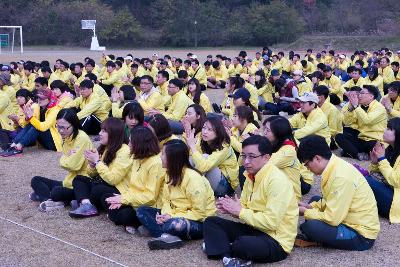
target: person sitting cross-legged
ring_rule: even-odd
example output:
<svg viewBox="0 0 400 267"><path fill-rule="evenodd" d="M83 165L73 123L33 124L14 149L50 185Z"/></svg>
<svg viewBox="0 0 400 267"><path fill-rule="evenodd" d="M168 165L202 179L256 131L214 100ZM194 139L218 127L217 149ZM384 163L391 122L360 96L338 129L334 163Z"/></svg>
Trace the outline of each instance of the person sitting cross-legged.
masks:
<svg viewBox="0 0 400 267"><path fill-rule="evenodd" d="M316 196L312 197L309 204L300 202L299 205L299 214L304 217L306 221L300 225L301 233L296 240L296 245L301 246L307 246L319 244L337 249L348 250L356 250L361 251L370 249L374 244L380 230L380 226L376 201L372 190L363 176L354 166L340 158L332 154L330 149L324 138L314 135L302 139L298 149L298 158L313 174L321 176L321 183L322 197Z"/></svg>
<svg viewBox="0 0 400 267"><path fill-rule="evenodd" d="M240 200L236 196L231 198L227 196L217 199L217 208L220 213L228 214L243 221L243 223L233 221L214 216L206 218L203 228L205 252L209 258L214 259L223 258L223 266L251 266L251 261L264 262L277 262L285 259L292 250L297 232L298 214L297 200L291 182L283 172L269 162L272 152L272 146L266 137L254 135L242 141L242 156L246 179Z"/></svg>

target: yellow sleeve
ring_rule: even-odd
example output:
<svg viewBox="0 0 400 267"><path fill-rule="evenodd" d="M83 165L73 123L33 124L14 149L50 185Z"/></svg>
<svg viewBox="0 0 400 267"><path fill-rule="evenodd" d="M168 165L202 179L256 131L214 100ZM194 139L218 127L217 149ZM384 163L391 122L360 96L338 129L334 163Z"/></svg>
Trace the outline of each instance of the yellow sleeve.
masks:
<svg viewBox="0 0 400 267"><path fill-rule="evenodd" d="M341 178L335 177L332 182L331 188L331 192L326 196L325 201L325 209L321 210L317 208L309 209L305 211L304 216L306 220L313 219L320 220L332 226L338 226L344 219L347 215L350 206L352 201L355 190L352 179Z"/></svg>
<svg viewBox="0 0 400 267"><path fill-rule="evenodd" d="M125 177L127 173L130 169L132 163L132 159L130 158L130 154L129 149L124 149L123 151L119 151L116 156L112 163L110 163L108 167L102 160L96 165L96 169L99 175L104 181L113 186L114 186L121 182Z"/></svg>
<svg viewBox="0 0 400 267"><path fill-rule="evenodd" d="M381 110L377 108L367 113L359 106L354 111L356 115L358 120L362 122L363 124L372 125L376 123L377 123L383 119L386 119L386 112L381 112Z"/></svg>
<svg viewBox="0 0 400 267"><path fill-rule="evenodd" d="M297 158L295 149L285 149L281 148L281 149L274 153L272 155L269 161L272 164L280 169L281 169L292 166L295 164L296 158Z"/></svg>
<svg viewBox="0 0 400 267"><path fill-rule="evenodd" d="M299 124L301 120L301 115L302 117L301 113L298 113L296 114L290 118L289 117L289 122L293 129L294 128L299 128L300 126Z"/></svg>
<svg viewBox="0 0 400 267"><path fill-rule="evenodd" d="M277 182L277 180L275 180L268 185L266 197L266 205L264 210L260 211L256 211L248 208L242 207L242 210L240 211L239 218L243 220L247 224L257 229L262 230L275 231L279 227L288 208L292 197L293 197L294 193L283 189L281 183Z"/></svg>
<svg viewBox="0 0 400 267"><path fill-rule="evenodd" d="M64 108L79 108L82 101L82 97L78 97L76 98L65 105Z"/></svg>
<svg viewBox="0 0 400 267"><path fill-rule="evenodd" d="M86 117L92 114L96 111L101 108L102 104L102 102L100 98L96 95L96 97L95 97L88 102L77 114L78 118L81 119Z"/></svg>
<svg viewBox="0 0 400 267"><path fill-rule="evenodd" d="M30 122L34 128L35 127L38 131L44 132L48 130L55 125L56 121L56 118L60 108L54 107L50 109L46 115L45 121L42 122L38 119L36 117L32 117L30 120Z"/></svg>
<svg viewBox="0 0 400 267"><path fill-rule="evenodd" d="M331 93L336 94L336 95L341 93L341 83L340 79L334 79L334 81L335 82L331 83L331 88L330 88Z"/></svg>
<svg viewBox="0 0 400 267"><path fill-rule="evenodd" d="M102 83L107 85L111 85L117 82L119 78L119 74L118 76L116 73L113 73L113 74L108 77L108 78L101 81Z"/></svg>
<svg viewBox="0 0 400 267"><path fill-rule="evenodd" d="M64 154L63 155L60 159L60 166L64 169L70 171L77 171L81 170L82 167L85 162L85 159L83 155L85 150L88 150L92 148L92 144L89 142L78 142L74 148L70 151L68 151L68 155Z"/></svg>
<svg viewBox="0 0 400 267"><path fill-rule="evenodd" d="M386 159L379 161L378 166L379 170L389 184L395 188L400 188L400 170L397 168L392 168L389 163Z"/></svg>
<svg viewBox="0 0 400 267"><path fill-rule="evenodd" d="M122 118L123 108L122 106L120 109L120 103L112 103L112 116L116 118Z"/></svg>
<svg viewBox="0 0 400 267"><path fill-rule="evenodd" d="M391 112L390 113L391 116L394 117L400 117L400 111L398 110L396 110L392 108Z"/></svg>
<svg viewBox="0 0 400 267"><path fill-rule="evenodd" d="M235 136L234 135L230 137L232 149L233 148L236 152L241 153L242 151L242 144L239 139Z"/></svg>
<svg viewBox="0 0 400 267"><path fill-rule="evenodd" d="M192 158L195 165L195 168L201 172L202 173L204 173L216 167L221 163L227 158L227 154L229 151L229 147L226 147L221 150L215 151L210 155L206 158L197 150L192 154Z"/></svg>

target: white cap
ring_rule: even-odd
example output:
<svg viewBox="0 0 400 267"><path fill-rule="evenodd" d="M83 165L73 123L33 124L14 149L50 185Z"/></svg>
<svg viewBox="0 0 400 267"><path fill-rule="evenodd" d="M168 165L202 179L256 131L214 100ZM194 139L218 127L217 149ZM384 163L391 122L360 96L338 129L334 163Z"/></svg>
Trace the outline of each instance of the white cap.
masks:
<svg viewBox="0 0 400 267"><path fill-rule="evenodd" d="M302 96L298 98L301 102L308 102L310 101L315 103L318 104L319 100L317 94L316 94L312 92L305 92Z"/></svg>
<svg viewBox="0 0 400 267"><path fill-rule="evenodd" d="M133 60L133 58L131 56L127 56L123 59L128 60Z"/></svg>
<svg viewBox="0 0 400 267"><path fill-rule="evenodd" d="M197 56L193 54L191 57L191 59L197 59Z"/></svg>
<svg viewBox="0 0 400 267"><path fill-rule="evenodd" d="M347 57L343 54L341 54L340 53L339 58L344 59Z"/></svg>
<svg viewBox="0 0 400 267"><path fill-rule="evenodd" d="M158 57L158 54L157 53L153 53L152 57L153 56Z"/></svg>
<svg viewBox="0 0 400 267"><path fill-rule="evenodd" d="M303 75L303 71L301 70L294 70L293 73L293 75L298 75L302 76Z"/></svg>

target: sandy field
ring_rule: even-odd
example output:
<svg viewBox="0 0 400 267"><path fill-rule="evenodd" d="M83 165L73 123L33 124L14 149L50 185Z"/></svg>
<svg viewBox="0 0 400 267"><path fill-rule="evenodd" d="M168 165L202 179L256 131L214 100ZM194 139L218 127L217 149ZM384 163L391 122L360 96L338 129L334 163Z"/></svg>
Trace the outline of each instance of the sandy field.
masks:
<svg viewBox="0 0 400 267"><path fill-rule="evenodd" d="M107 219L105 214L92 218L80 220L71 219L68 215L68 209L49 213L42 213L38 211L37 204L29 201L28 195L31 191L30 180L35 175L62 180L66 173L58 165L60 154L36 148L26 148L22 156L10 158L0 158L0 266L221 266L221 261L209 261L200 249L201 241L188 241L182 249L166 251L149 251L147 244L148 239L127 234L121 226L116 226ZM273 265L281 266L396 266L400 260L400 233L398 225L392 225L385 219L381 219L381 232L372 249L364 252L351 252L322 248L295 248L288 258L282 262ZM23 58L38 61L45 59L54 60L60 57L71 62L77 61L86 56L91 56L98 60L99 54L90 52L58 51L28 52L24 55L0 56L0 62L6 62ZM197 56L205 58L208 53L216 54L220 52L226 55L236 55L238 50L216 51L196 51ZM223 90L209 90L205 93L215 102L220 102ZM320 188L319 177L311 191L303 200L309 199L313 195L320 195ZM187 50L173 50L169 51L156 51L161 55L168 54L184 57ZM133 51L134 56L150 56L152 51L143 50ZM129 51L118 51L117 55L125 55ZM366 166L364 161L361 165Z"/></svg>

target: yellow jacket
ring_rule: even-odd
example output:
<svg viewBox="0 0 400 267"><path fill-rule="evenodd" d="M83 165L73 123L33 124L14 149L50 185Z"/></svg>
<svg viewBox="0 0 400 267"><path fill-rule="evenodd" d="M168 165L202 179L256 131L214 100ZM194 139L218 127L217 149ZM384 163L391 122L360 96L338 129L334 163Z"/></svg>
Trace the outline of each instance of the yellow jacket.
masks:
<svg viewBox="0 0 400 267"><path fill-rule="evenodd" d="M360 106L351 112L348 112L354 117L357 122L357 127L356 129L360 131L359 138L368 141L375 140L382 141L383 133L386 128L387 124L387 114L385 109L382 104L375 100L373 100L369 105L367 112L364 111Z"/></svg>
<svg viewBox="0 0 400 267"><path fill-rule="evenodd" d="M247 172L245 172L246 179L240 199L242 207L239 216L246 224L259 230L269 235L279 243L285 252L289 253L292 250L297 232L298 216L299 210L292 184L283 172L269 162L261 168L255 176L254 182L248 178Z"/></svg>
<svg viewBox="0 0 400 267"><path fill-rule="evenodd" d="M14 129L13 126L13 122L8 117L11 113L12 115L12 110L11 101L7 93L0 89L0 129L8 130L10 131Z"/></svg>
<svg viewBox="0 0 400 267"><path fill-rule="evenodd" d="M200 95L200 106L202 106L205 111L206 114L212 112L212 108L211 103L209 99L206 94L202 93ZM193 101L192 95L190 94L189 96L192 100Z"/></svg>
<svg viewBox="0 0 400 267"><path fill-rule="evenodd" d="M16 91L13 86L3 85L3 86L0 90L4 91L8 96L10 100L10 110L14 113L18 112L19 106L17 103L16 96Z"/></svg>
<svg viewBox="0 0 400 267"><path fill-rule="evenodd" d="M143 94L143 92L141 92L138 98L138 101L141 106L144 110L145 115L147 115L149 110L151 109L155 109L161 111L159 112L164 112L164 106L163 99L160 93L154 88L155 89L148 93L150 94Z"/></svg>
<svg viewBox="0 0 400 267"><path fill-rule="evenodd" d="M388 119L395 117L400 117L400 97L399 95L396 99L396 100L393 104L391 100L390 103L392 103L392 109L390 113L388 111ZM386 95L381 99L385 98L388 98L388 95Z"/></svg>
<svg viewBox="0 0 400 267"><path fill-rule="evenodd" d="M45 121L41 122L38 118L34 116L30 118L30 121L31 125L39 131L44 132L48 130L50 130L51 135L55 145L57 151L61 151L62 149L62 139L56 127L55 128L56 122L56 118L58 113L61 107L55 106L54 107L47 109L45 113Z"/></svg>
<svg viewBox="0 0 400 267"><path fill-rule="evenodd" d="M123 84L122 78L120 73L115 70L110 73L107 71L106 70L101 78L101 83L108 85L112 85L116 87L121 87Z"/></svg>
<svg viewBox="0 0 400 267"><path fill-rule="evenodd" d="M129 185L129 176L132 164L132 158L130 154L130 150L129 145L123 144L119 150L118 150L114 159L109 165L106 165L103 160L104 160L105 153L102 154L101 161L92 169L89 164L88 172L89 176L94 177L98 174L102 179L104 181L110 185L116 187L120 193L124 192Z"/></svg>
<svg viewBox="0 0 400 267"><path fill-rule="evenodd" d="M349 89L352 87L357 86L361 88L362 88L365 83L365 79L361 77L356 81L358 82L356 82L352 79L348 80L345 84L342 85L342 89L341 90L343 93L347 91L346 88Z"/></svg>
<svg viewBox="0 0 400 267"><path fill-rule="evenodd" d="M376 86L379 90L382 97L384 95L383 84L383 78L381 76L377 76L377 78L375 80L371 81L369 77L370 76L368 76L364 78L365 83L363 84L368 85L372 85Z"/></svg>
<svg viewBox="0 0 400 267"><path fill-rule="evenodd" d="M217 167L221 170L222 174L227 178L232 188L234 191L239 184L238 176L239 174L239 166L234 151L230 145L226 144L223 145L223 149L214 151L206 158L202 155L204 154L201 149L200 143L197 143L196 150L192 155L192 159L197 170L204 174L205 173Z"/></svg>
<svg viewBox="0 0 400 267"><path fill-rule="evenodd" d="M95 93L99 96L103 104L102 108L103 107L108 113L111 109L111 103L112 105L110 98L105 91L100 85L96 84L94 84L93 91Z"/></svg>
<svg viewBox="0 0 400 267"><path fill-rule="evenodd" d="M214 69L214 70L213 74L216 80L219 81L226 81L229 77L228 70L227 72L226 68L221 66L219 70L218 69Z"/></svg>
<svg viewBox="0 0 400 267"><path fill-rule="evenodd" d="M142 205L157 207L161 207L161 193L165 175L165 171L162 167L160 154L157 154L148 158L142 159L133 159L129 183L124 183L124 184L120 191L122 196L122 204L129 205L136 208Z"/></svg>
<svg viewBox="0 0 400 267"><path fill-rule="evenodd" d="M261 96L264 100L264 101L272 103L273 101L273 96L272 96L275 92L274 88L271 83L267 82L264 86L258 89L257 90L258 95Z"/></svg>
<svg viewBox="0 0 400 267"><path fill-rule="evenodd" d="M289 119L290 124L294 128L298 128L294 132L294 137L298 140L310 135L315 134L324 137L329 146L331 139L330 130L328 125L328 121L326 116L321 109L317 107L309 114L307 119L301 111Z"/></svg>
<svg viewBox="0 0 400 267"><path fill-rule="evenodd" d="M298 159L296 150L294 146L290 145L283 145L278 151L272 154L270 159L268 163L274 165L283 172L286 176L291 181L296 198L297 201L300 201L302 197L301 191L300 172L301 164Z"/></svg>
<svg viewBox="0 0 400 267"><path fill-rule="evenodd" d="M170 106L169 106L167 111L162 114L167 118L167 119L176 121L180 121L183 117L185 114L188 107L189 106L193 104L193 101L181 90L172 96L172 101Z"/></svg>
<svg viewBox="0 0 400 267"><path fill-rule="evenodd" d="M379 69L379 73L382 77L383 78L383 82L384 84L388 84L395 80L394 73L391 67L392 66L388 66L383 69L381 68Z"/></svg>
<svg viewBox="0 0 400 267"><path fill-rule="evenodd" d="M77 114L78 117L81 121L81 119L93 114L94 115L102 121L104 121L108 116L108 111L106 110L102 100L95 92L92 92L90 96L86 98L84 98L81 96L76 98L65 106L65 108L69 108L74 107L81 109L80 110Z"/></svg>
<svg viewBox="0 0 400 267"><path fill-rule="evenodd" d="M247 82L246 82L244 86L244 88L248 90L250 93L250 103L256 108L258 108L258 101L259 103L258 94L257 88L253 85Z"/></svg>
<svg viewBox="0 0 400 267"><path fill-rule="evenodd" d="M204 68L205 67L200 66L195 70L193 70L193 77L191 78L196 78L199 82L199 83L204 85L207 86L207 77L206 72Z"/></svg>
<svg viewBox="0 0 400 267"><path fill-rule="evenodd" d="M390 223L400 223L400 157L398 157L393 167L390 164L387 159L382 160L377 163L379 164L370 164L370 172L380 172L384 177L388 184L392 186L394 190L394 194L389 215Z"/></svg>
<svg viewBox="0 0 400 267"><path fill-rule="evenodd" d="M336 76L332 74L332 75L329 80L326 78L322 81L321 81L320 85L324 85L328 87L330 92L331 93L336 95L341 99L339 100L343 101L343 95L344 91L342 89L341 84L342 86L342 81Z"/></svg>
<svg viewBox="0 0 400 267"><path fill-rule="evenodd" d="M307 209L304 214L305 220L319 220L333 226L337 226L343 224L353 229L366 238L371 239L376 239L380 229L377 206L374 195L366 180L358 170L349 163L333 155L321 176L321 188L323 197L320 201L311 203L312 209Z"/></svg>
<svg viewBox="0 0 400 267"><path fill-rule="evenodd" d="M88 163L84 156L83 151L95 149L88 135L84 131L79 130L78 135L72 140L72 136L64 140L62 147L62 155L60 159L60 166L68 172L67 176L63 179L63 186L72 189L72 180L78 175L88 176Z"/></svg>
<svg viewBox="0 0 400 267"><path fill-rule="evenodd" d="M323 111L327 118L331 136L333 137L337 134L339 133L343 133L343 121L342 114L339 109L337 109L334 105L330 103L329 98L328 98L321 107L322 112Z"/></svg>
<svg viewBox="0 0 400 267"><path fill-rule="evenodd" d="M207 217L215 215L216 210L215 203L214 193L207 179L194 170L188 168L184 168L182 181L179 186L173 186L168 183L168 175L166 177L162 195L162 205L161 214L168 214L172 217L182 217L191 220L203 222Z"/></svg>
<svg viewBox="0 0 400 267"><path fill-rule="evenodd" d="M36 75L33 73L31 73L28 77L24 75L22 78L22 82L21 87L22 88L29 90L31 93L35 88L35 83Z"/></svg>
<svg viewBox="0 0 400 267"><path fill-rule="evenodd" d="M234 150L239 153L243 152L242 151L242 143L244 140L243 136L253 132L258 129L254 124L250 123L248 123L243 131L244 132L240 132L238 128L234 127L231 129L232 135L230 136L231 140L231 145Z"/></svg>

